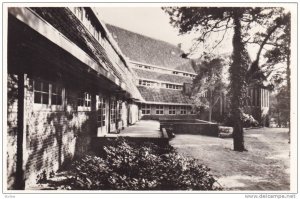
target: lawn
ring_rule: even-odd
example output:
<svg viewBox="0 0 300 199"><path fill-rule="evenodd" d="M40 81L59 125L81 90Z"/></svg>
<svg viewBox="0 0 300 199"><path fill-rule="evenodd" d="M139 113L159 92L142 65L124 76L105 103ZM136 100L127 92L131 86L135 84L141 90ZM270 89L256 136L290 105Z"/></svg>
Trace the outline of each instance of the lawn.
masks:
<svg viewBox="0 0 300 199"><path fill-rule="evenodd" d="M218 182L223 186L225 190L290 190L290 146L288 142L288 129L278 128L263 128L259 129L255 129L245 130L245 145L248 151L246 152L237 152L232 150L233 141L230 137L225 139L200 135L176 135L176 137L170 141L171 145L176 148L179 152L197 159L203 164L211 168L211 174L218 178Z"/></svg>

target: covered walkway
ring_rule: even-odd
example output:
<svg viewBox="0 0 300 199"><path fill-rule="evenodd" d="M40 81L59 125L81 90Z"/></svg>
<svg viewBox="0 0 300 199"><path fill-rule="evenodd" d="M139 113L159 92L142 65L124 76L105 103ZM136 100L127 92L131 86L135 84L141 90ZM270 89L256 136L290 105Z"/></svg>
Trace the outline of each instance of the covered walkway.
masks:
<svg viewBox="0 0 300 199"><path fill-rule="evenodd" d="M120 134L107 134L103 136L105 137L123 137L142 138L167 138L159 129L160 124L158 121L150 120L140 120L135 124L126 128L119 133Z"/></svg>

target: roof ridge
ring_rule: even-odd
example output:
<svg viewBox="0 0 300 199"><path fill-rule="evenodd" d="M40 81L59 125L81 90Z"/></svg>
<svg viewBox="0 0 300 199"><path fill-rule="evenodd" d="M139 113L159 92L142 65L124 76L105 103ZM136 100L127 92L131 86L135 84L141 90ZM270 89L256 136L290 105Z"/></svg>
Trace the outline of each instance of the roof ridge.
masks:
<svg viewBox="0 0 300 199"><path fill-rule="evenodd" d="M106 26L111 26L111 27L120 29L134 34L139 35L143 37L144 37L154 40L161 42L163 42L177 49L178 50L180 50L183 54L184 52L184 51L174 44L168 42L160 39L156 38L146 35L130 30L129 30L125 28L114 25L107 23L104 22Z"/></svg>

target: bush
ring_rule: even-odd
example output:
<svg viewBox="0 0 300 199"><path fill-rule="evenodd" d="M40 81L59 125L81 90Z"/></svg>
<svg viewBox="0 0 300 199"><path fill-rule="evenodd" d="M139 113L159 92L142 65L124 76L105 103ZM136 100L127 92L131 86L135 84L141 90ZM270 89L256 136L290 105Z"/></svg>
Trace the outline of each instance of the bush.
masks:
<svg viewBox="0 0 300 199"><path fill-rule="evenodd" d="M243 113L242 117L243 127L257 127L259 125L258 121L254 119L252 115ZM234 126L234 122L232 117L229 113L226 117L225 115L224 124L226 126L234 127L232 126Z"/></svg>
<svg viewBox="0 0 300 199"><path fill-rule="evenodd" d="M105 157L87 156L74 162L72 172L74 176L70 185L71 189L84 190L218 190L222 188L213 186L216 181L208 172L209 170L205 165L199 165L195 159L187 158L180 155L170 146L161 147L151 143L144 143L138 144L126 141L123 137L110 141L109 146L105 147Z"/></svg>

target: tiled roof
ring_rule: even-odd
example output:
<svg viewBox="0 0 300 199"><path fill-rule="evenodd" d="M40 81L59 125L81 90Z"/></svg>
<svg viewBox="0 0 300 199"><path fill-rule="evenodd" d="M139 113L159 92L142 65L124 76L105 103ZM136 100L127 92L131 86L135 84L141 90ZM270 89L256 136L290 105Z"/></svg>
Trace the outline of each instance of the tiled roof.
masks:
<svg viewBox="0 0 300 199"><path fill-rule="evenodd" d="M171 44L164 41L159 40L155 39L136 33L126 30L112 25L106 24L108 29L112 34L114 38L117 42L119 46L122 51L130 60L139 62L149 64L155 65L172 69L180 70L193 73L195 72L189 60L181 57L183 51L174 45Z"/></svg>
<svg viewBox="0 0 300 199"><path fill-rule="evenodd" d="M190 104L192 103L188 96L184 95L182 91L183 90L176 90L157 88L152 88L148 87L138 86L138 88L142 96L145 100L147 102L152 102L169 103L186 104Z"/></svg>
<svg viewBox="0 0 300 199"><path fill-rule="evenodd" d="M144 70L136 68L132 69L135 71L138 77L138 78L143 79L147 79L163 81L175 83L181 84L186 83L192 83L192 79L191 78L177 75L165 74L157 72L156 72L149 70Z"/></svg>
<svg viewBox="0 0 300 199"><path fill-rule="evenodd" d="M119 78L126 83L127 91L131 94L133 98L140 99L140 94L137 89L131 77L133 77L127 69L125 69L125 72L118 72L107 54L106 50L102 47L99 43L72 13L69 9L65 8L47 7L33 7L32 10L45 20L66 37L84 51L100 65L104 62L107 67ZM125 67L124 63L119 63L121 64Z"/></svg>

